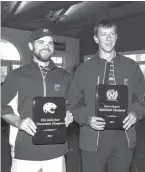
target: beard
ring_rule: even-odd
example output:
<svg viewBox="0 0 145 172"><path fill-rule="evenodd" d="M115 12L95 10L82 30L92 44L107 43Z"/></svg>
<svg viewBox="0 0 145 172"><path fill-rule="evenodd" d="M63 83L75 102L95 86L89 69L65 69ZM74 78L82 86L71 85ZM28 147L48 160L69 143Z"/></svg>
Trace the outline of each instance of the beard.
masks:
<svg viewBox="0 0 145 172"><path fill-rule="evenodd" d="M50 60L53 53L49 50L47 49L42 49L37 53L34 51L33 53L34 55L39 61L44 62L48 62Z"/></svg>

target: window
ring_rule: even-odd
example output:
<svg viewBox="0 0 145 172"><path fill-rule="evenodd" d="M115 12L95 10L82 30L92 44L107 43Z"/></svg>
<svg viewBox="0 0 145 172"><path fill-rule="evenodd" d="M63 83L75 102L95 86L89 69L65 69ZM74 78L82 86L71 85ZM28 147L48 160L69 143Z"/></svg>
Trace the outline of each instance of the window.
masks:
<svg viewBox="0 0 145 172"><path fill-rule="evenodd" d="M61 68L63 68L63 58L61 57L51 57L51 58L56 65L57 66Z"/></svg>
<svg viewBox="0 0 145 172"><path fill-rule="evenodd" d="M11 43L6 40L2 39L1 38L0 44L0 48L1 46L0 51L0 59L3 60L7 60L14 61L12 60L16 61L20 61L20 55L16 47Z"/></svg>
<svg viewBox="0 0 145 172"><path fill-rule="evenodd" d="M145 62L145 54L131 54L129 55L125 55L125 56L130 58L137 62Z"/></svg>
<svg viewBox="0 0 145 172"><path fill-rule="evenodd" d="M55 51L52 57L51 58L55 64L56 66L61 68L66 69L66 58L67 54L65 52L59 51Z"/></svg>
<svg viewBox="0 0 145 172"><path fill-rule="evenodd" d="M15 46L10 42L6 40L2 39L0 41L0 53L1 65L0 69L1 73L1 82L5 82L4 81L9 71L10 72L12 70L16 69L16 68L20 67L20 56L19 52Z"/></svg>
<svg viewBox="0 0 145 172"><path fill-rule="evenodd" d="M12 66L12 70L16 69L20 67L21 66L17 64L13 64Z"/></svg>
<svg viewBox="0 0 145 172"><path fill-rule="evenodd" d="M127 57L132 59L138 63L145 77L145 50L141 51L137 51L127 52L119 53Z"/></svg>

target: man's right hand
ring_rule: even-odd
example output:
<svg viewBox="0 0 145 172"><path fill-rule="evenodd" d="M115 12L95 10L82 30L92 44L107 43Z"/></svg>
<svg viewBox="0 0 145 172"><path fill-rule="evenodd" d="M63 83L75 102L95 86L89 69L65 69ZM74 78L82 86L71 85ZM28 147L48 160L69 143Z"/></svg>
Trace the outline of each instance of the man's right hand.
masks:
<svg viewBox="0 0 145 172"><path fill-rule="evenodd" d="M34 122L33 122L31 118L27 118L22 120L20 118L18 121L17 126L19 129L24 131L28 133L29 135L34 136L36 132L37 127Z"/></svg>
<svg viewBox="0 0 145 172"><path fill-rule="evenodd" d="M88 123L90 127L96 130L104 130L105 124L106 124L104 119L100 117L90 116L88 119L87 123Z"/></svg>

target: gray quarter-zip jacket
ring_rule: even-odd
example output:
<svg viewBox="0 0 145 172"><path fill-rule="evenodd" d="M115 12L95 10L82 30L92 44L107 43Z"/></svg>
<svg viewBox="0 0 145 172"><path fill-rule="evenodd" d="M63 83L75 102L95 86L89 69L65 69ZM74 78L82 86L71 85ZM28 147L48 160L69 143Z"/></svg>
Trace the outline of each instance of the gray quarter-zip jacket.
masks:
<svg viewBox="0 0 145 172"><path fill-rule="evenodd" d="M105 143L107 140L109 130L105 130L100 132L93 129L87 124L88 118L91 116L96 116L95 106L96 96L96 87L98 83L98 77L100 84L104 84L104 80L106 71L106 60L100 58L97 52L96 55L86 62L79 66L75 73L74 77L72 81L67 95L68 105L68 109L72 111L75 121L80 124L80 149L88 151L96 151L99 145L100 134ZM145 106L144 102L140 98L145 92L145 80L140 68L138 64L132 60L126 57L117 54L113 60L114 66L114 72L116 84L121 85L128 84L128 111L135 111L138 116L138 120L142 119L145 115ZM127 131L119 131L121 132L125 132L126 136L126 140L130 149L134 148L136 144L136 138L135 127L133 126ZM132 98L135 97L135 99Z"/></svg>
<svg viewBox="0 0 145 172"><path fill-rule="evenodd" d="M38 64L32 61L33 62L29 64L15 70L10 73L5 80L1 90L2 94L1 98L2 100L2 115L9 114L14 114L13 110L8 104L15 96L18 91L18 113L20 114L20 118L23 119L28 118L32 118L32 106L33 98L37 96L44 97L42 96L59 97L65 97L71 78L67 71L63 69L56 67L52 61L50 62L49 67L48 65L49 70L46 77L44 78L38 65ZM15 157L13 157L17 159L30 160L47 160L58 157L64 155L67 151L67 143L63 144L51 145L33 145L32 141L32 137L23 131L19 130L16 138L15 145Z"/></svg>

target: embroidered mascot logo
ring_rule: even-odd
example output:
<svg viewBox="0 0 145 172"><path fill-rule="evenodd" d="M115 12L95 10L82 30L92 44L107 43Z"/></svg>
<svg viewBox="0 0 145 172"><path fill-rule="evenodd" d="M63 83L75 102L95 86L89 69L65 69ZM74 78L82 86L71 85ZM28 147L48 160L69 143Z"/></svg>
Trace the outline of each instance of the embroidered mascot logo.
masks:
<svg viewBox="0 0 145 172"><path fill-rule="evenodd" d="M50 31L47 29L43 29L43 32L48 33Z"/></svg>
<svg viewBox="0 0 145 172"><path fill-rule="evenodd" d="M106 94L108 99L108 100L112 101L116 101L118 96L118 94L117 90L111 89L109 90L108 90Z"/></svg>
<svg viewBox="0 0 145 172"><path fill-rule="evenodd" d="M43 107L43 111L46 113L48 113L48 112L52 114L54 114L57 107L54 103L53 103L47 102L49 103L45 103Z"/></svg>

